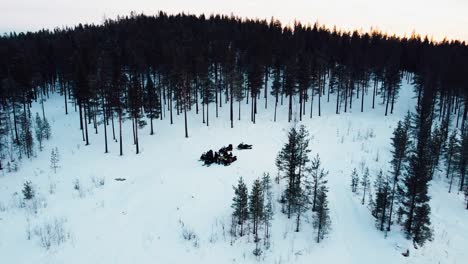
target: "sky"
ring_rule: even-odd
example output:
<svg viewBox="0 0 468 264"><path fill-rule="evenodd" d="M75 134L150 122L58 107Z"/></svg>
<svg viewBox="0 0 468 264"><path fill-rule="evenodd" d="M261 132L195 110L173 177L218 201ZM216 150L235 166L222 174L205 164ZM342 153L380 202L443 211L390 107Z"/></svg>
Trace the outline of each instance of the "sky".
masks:
<svg viewBox="0 0 468 264"><path fill-rule="evenodd" d="M0 0L0 32L21 31L36 31L43 28L52 29L56 27L71 26L81 23L102 23L105 18L114 18L118 15L127 15L132 11L149 15L154 14L160 10L171 14L182 12L194 14L232 14L243 17L269 19L273 16L278 19L284 24L292 24L295 20L305 23L312 23L318 22L331 28L335 26L342 29L368 31L372 28L377 28L385 33L409 36L414 31L422 35L428 35L437 41L444 38L468 41L468 0L235 0L231 1L219 0L73 0Z"/></svg>

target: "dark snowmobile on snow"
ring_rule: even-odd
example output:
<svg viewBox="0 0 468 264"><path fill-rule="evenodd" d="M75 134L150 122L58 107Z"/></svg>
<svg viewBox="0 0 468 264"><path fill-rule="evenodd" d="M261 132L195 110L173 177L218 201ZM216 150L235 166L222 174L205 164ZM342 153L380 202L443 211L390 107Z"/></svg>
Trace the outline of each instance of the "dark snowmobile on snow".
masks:
<svg viewBox="0 0 468 264"><path fill-rule="evenodd" d="M237 146L238 151L239 150L252 149L252 145L251 144L247 144L241 143Z"/></svg>
<svg viewBox="0 0 468 264"><path fill-rule="evenodd" d="M232 148L233 150L232 144L230 144L226 147L222 147L219 151L219 152L214 151L214 154L212 150L207 151L207 152L202 154L200 158L201 161L204 161L204 165L210 166L212 163L221 164L227 166L231 164L233 162L237 160L237 157L232 155Z"/></svg>

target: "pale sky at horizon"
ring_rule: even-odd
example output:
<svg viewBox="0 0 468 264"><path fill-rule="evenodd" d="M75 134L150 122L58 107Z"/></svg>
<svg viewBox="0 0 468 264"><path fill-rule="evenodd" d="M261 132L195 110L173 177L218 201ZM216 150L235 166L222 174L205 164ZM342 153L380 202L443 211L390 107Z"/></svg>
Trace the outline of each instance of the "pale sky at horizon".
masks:
<svg viewBox="0 0 468 264"><path fill-rule="evenodd" d="M335 25L339 28L347 30L360 29L368 32L372 26L388 33L409 36L413 30L422 35L432 36L436 40L440 40L445 36L449 39L456 39L468 41L468 0L346 0L291 0L287 1L273 0L238 0L234 1L214 0L130 0L0 0L0 32L21 31L36 31L43 28L52 29L56 27L71 26L81 23L102 23L104 17L114 18L118 15L128 15L132 11L152 15L160 10L170 14L182 12L197 14L233 14L237 16L253 18L269 18L273 16L278 19L284 24L292 23L296 20L306 23L313 23L317 21L331 28Z"/></svg>

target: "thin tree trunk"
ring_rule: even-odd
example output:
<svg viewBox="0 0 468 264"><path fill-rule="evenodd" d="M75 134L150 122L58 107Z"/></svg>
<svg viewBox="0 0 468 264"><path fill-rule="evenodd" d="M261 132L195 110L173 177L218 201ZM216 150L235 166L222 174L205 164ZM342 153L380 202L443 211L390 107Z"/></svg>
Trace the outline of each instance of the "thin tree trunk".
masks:
<svg viewBox="0 0 468 264"><path fill-rule="evenodd" d="M136 150L136 154L139 154L139 147L138 132L138 126L137 117L133 118L135 119L135 134Z"/></svg>
<svg viewBox="0 0 468 264"><path fill-rule="evenodd" d="M89 145L88 128L88 122L86 122L87 114L89 117L89 107L88 107L84 109L84 115L85 123L84 121L85 130L85 134L86 144L84 145Z"/></svg>
<svg viewBox="0 0 468 264"><path fill-rule="evenodd" d="M104 127L104 131L105 145L105 153L108 153L108 149L107 134L107 129L106 116L106 112L104 104L104 97L102 97L102 101L103 107L102 107L104 123L103 122Z"/></svg>
<svg viewBox="0 0 468 264"><path fill-rule="evenodd" d="M119 109L119 136L120 152L120 156L124 155L123 154L123 150L122 135L122 111L123 110Z"/></svg>

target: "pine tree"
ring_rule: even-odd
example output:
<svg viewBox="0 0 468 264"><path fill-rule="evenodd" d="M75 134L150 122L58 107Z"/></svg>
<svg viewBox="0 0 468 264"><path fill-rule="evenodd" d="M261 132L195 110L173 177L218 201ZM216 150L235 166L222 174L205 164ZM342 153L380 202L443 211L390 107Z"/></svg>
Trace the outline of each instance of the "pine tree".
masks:
<svg viewBox="0 0 468 264"><path fill-rule="evenodd" d="M270 175L267 173L263 175L262 182L264 198L264 216L263 221L264 219L265 233L265 244L268 245L269 241L270 234L271 222L273 219L274 212L273 209L273 194L271 188L272 188Z"/></svg>
<svg viewBox="0 0 468 264"><path fill-rule="evenodd" d="M328 191L326 186L322 185L319 191L317 196L316 211L313 217L313 226L316 230L316 240L318 244L325 236L329 231L331 227L331 222L329 214L328 202L327 197L327 193Z"/></svg>
<svg viewBox="0 0 468 264"><path fill-rule="evenodd" d="M403 225L407 236L412 238L415 244L423 245L426 241L431 239L432 233L429 227L430 223L429 215L430 215L428 188L430 178L430 154L429 145L432 122L432 103L433 99L432 92L432 87L428 84L423 93L420 106L417 107L416 115L414 116L413 135L417 141L416 148L412 150L408 165L407 172L403 180L403 184L401 194L401 211L405 217Z"/></svg>
<svg viewBox="0 0 468 264"><path fill-rule="evenodd" d="M22 189L23 196L25 200L31 200L34 196L35 195L34 190L32 186L32 185L31 181L26 181L24 184L23 191Z"/></svg>
<svg viewBox="0 0 468 264"><path fill-rule="evenodd" d="M388 218L387 231L389 231L392 223L392 216L394 203L397 198L397 188L400 176L404 167L407 157L410 143L410 138L409 131L411 123L410 121L411 114L408 112L403 122L399 121L396 128L393 133L392 142L392 148L393 146L391 164L392 168L391 172L393 177L392 187L390 195L390 205L389 214Z"/></svg>
<svg viewBox="0 0 468 264"><path fill-rule="evenodd" d="M467 211L468 209L468 185L465 185L464 190L465 200L466 206Z"/></svg>
<svg viewBox="0 0 468 264"><path fill-rule="evenodd" d="M275 101L274 118L274 122L276 122L277 112L277 110L279 95L281 92L281 76L280 69L276 68L274 71L274 77L272 85L271 95L275 96Z"/></svg>
<svg viewBox="0 0 468 264"><path fill-rule="evenodd" d="M384 231L384 224L388 221L389 215L388 210L390 194L390 187L389 183L388 178L383 176L382 170L380 170L379 174L378 174L374 184L375 190L375 201L372 213L376 220L376 226L380 229L378 230Z"/></svg>
<svg viewBox="0 0 468 264"><path fill-rule="evenodd" d="M329 173L325 171L324 170L324 169L320 167L321 163L319 155L317 153L316 157L312 160L310 169L311 175L310 189L312 192L312 211L314 212L316 209L316 202L318 193L322 185L324 185L328 182L325 180L325 176Z"/></svg>
<svg viewBox="0 0 468 264"><path fill-rule="evenodd" d="M150 119L150 135L154 135L154 130L153 119L157 119L159 118L161 106L159 105L160 101L158 97L154 83L149 73L148 72L146 79L146 85L144 95L144 101L145 111L147 112L146 116Z"/></svg>
<svg viewBox="0 0 468 264"><path fill-rule="evenodd" d="M361 185L363 189L362 205L366 204L365 203L365 199L367 191L370 185L369 172L369 170L366 166L366 168L361 181Z"/></svg>
<svg viewBox="0 0 468 264"><path fill-rule="evenodd" d="M287 204L287 214L289 219L293 211L296 197L296 179L298 166L299 154L299 150L298 133L295 127L292 127L288 134L288 141L285 145L281 150L276 159L276 164L278 171L284 175L283 177L287 179L287 186L284 194Z"/></svg>
<svg viewBox="0 0 468 264"><path fill-rule="evenodd" d="M51 128L49 123L47 119L48 118L43 118L42 123L42 129L41 129L43 133L43 138L46 138L44 139L49 140L51 136Z"/></svg>
<svg viewBox="0 0 468 264"><path fill-rule="evenodd" d="M357 188L359 183L359 176L358 176L356 168L354 168L351 175L351 189L353 193L355 193L357 192Z"/></svg>
<svg viewBox="0 0 468 264"><path fill-rule="evenodd" d="M233 199L233 203L231 207L234 209L233 216L233 217L236 221L237 225L240 225L240 236L244 236L244 225L246 220L247 222L249 214L248 205L248 191L247 187L244 182L242 177L240 177L238 183L237 187L233 187L234 189L235 195Z"/></svg>
<svg viewBox="0 0 468 264"><path fill-rule="evenodd" d="M450 178L449 188L448 192L450 193L452 188L453 181L455 173L451 170L455 165L454 158L458 152L460 146L459 145L459 141L457 135L457 130L454 129L450 135L448 141L447 148L445 152L445 162L447 167L446 168L446 178Z"/></svg>
<svg viewBox="0 0 468 264"><path fill-rule="evenodd" d="M253 233L255 236L255 242L259 241L258 231L258 227L264 217L264 205L263 188L262 183L260 179L256 179L253 184L253 185L249 199L249 208L250 218L252 222L253 226Z"/></svg>
<svg viewBox="0 0 468 264"><path fill-rule="evenodd" d="M22 145L24 152L27 156L29 159L33 154L33 150L34 142L33 135L31 129L31 122L29 118L27 116L25 112L21 120L21 139Z"/></svg>
<svg viewBox="0 0 468 264"><path fill-rule="evenodd" d="M35 129L36 140L38 141L39 145L39 149L41 152L43 148L42 143L44 138L43 134L43 123L39 115L40 114L36 112L36 131Z"/></svg>
<svg viewBox="0 0 468 264"><path fill-rule="evenodd" d="M59 155L58 148L56 147L57 148L53 148L51 152L51 167L54 171L55 174L58 167L59 167L58 164L60 158Z"/></svg>
<svg viewBox="0 0 468 264"><path fill-rule="evenodd" d="M458 169L459 179L460 177L459 187L459 191L461 192L465 186L466 184L465 180L468 169L468 125L461 134L460 147L458 148L458 152L456 156L456 161Z"/></svg>
<svg viewBox="0 0 468 264"><path fill-rule="evenodd" d="M430 145L431 147L429 148L430 152L430 172L431 180L434 176L434 174L439 164L440 157L444 148L444 143L443 132L440 128L436 127L433 132L430 141Z"/></svg>

